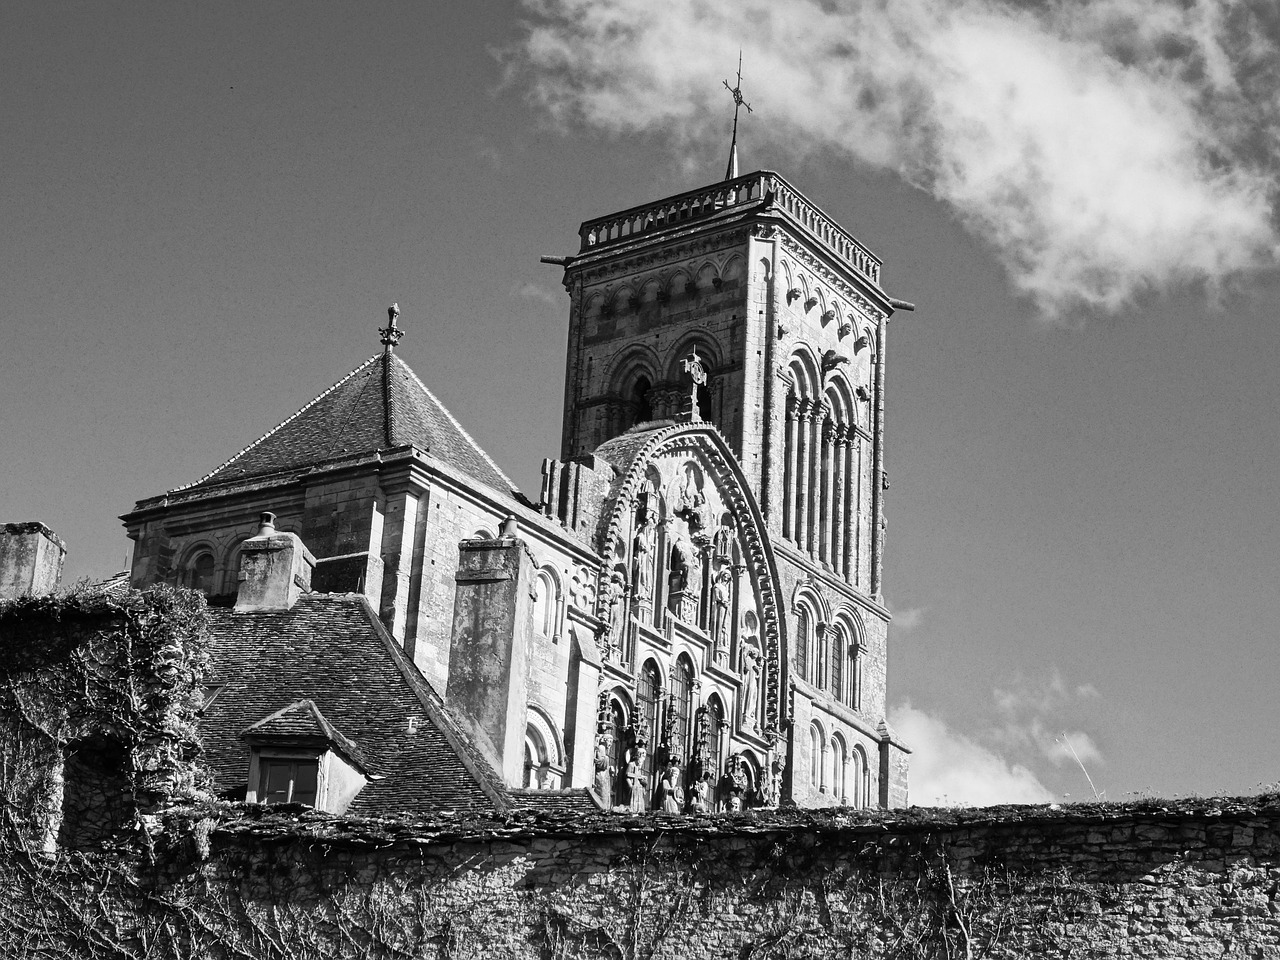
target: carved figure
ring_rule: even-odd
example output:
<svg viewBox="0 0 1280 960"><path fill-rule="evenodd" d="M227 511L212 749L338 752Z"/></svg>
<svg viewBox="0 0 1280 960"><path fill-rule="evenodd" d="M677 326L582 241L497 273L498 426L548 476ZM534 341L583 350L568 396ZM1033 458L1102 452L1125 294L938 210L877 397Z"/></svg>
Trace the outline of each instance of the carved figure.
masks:
<svg viewBox="0 0 1280 960"><path fill-rule="evenodd" d="M619 654L621 650L625 623L625 613L626 593L625 580L620 572L615 572L611 578L610 585L608 619L608 639L607 646L609 651L614 654Z"/></svg>
<svg viewBox="0 0 1280 960"><path fill-rule="evenodd" d="M728 639L726 627L732 604L733 584L733 575L730 567L724 565L716 575L712 592L713 611L712 628L712 638L717 652L721 651L727 643Z"/></svg>
<svg viewBox="0 0 1280 960"><path fill-rule="evenodd" d="M626 771L626 778L629 791L629 811L634 812L644 812L647 808L646 792L644 782L644 767L646 752L644 746L637 746L630 751Z"/></svg>
<svg viewBox="0 0 1280 960"><path fill-rule="evenodd" d="M684 805L684 796L681 781L680 766L673 760L668 766L661 783L662 805L662 813L682 813Z"/></svg>
<svg viewBox="0 0 1280 960"><path fill-rule="evenodd" d="M635 536L633 547L633 555L635 594L638 603L647 604L651 601L653 592L654 552L656 546L657 526L652 511L646 511Z"/></svg>
<svg viewBox="0 0 1280 960"><path fill-rule="evenodd" d="M710 796L710 786L709 782L711 775L707 774L697 780L691 788L691 795L690 806L693 813L711 813Z"/></svg>
<svg viewBox="0 0 1280 960"><path fill-rule="evenodd" d="M761 652L755 636L747 635L741 645L739 670L743 683L742 710L742 724L754 729L757 725L756 718L761 667Z"/></svg>
<svg viewBox="0 0 1280 960"><path fill-rule="evenodd" d="M602 737L597 740L594 761L595 774L594 781L595 790L606 810L613 806L613 774L610 761L610 742L608 738Z"/></svg>

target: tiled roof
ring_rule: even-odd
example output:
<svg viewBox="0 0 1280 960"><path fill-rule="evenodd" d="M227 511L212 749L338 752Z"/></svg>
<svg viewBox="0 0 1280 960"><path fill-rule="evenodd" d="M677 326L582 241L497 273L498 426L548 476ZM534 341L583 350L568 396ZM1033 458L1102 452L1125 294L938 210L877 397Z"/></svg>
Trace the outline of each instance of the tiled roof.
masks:
<svg viewBox="0 0 1280 960"><path fill-rule="evenodd" d="M203 478L179 490L311 466L356 455L411 446L446 463L503 493L515 490L514 485L403 360L389 350L372 357L277 426Z"/></svg>
<svg viewBox="0 0 1280 960"><path fill-rule="evenodd" d="M249 726L302 700L312 701L328 723L356 744L380 779L371 779L349 807L350 815L429 814L447 810L492 813L507 806L504 790L496 774L446 714L438 696L407 661L361 596L310 594L286 612L238 613L226 608L209 608L213 683L225 685L207 708L199 729L218 794L242 800L247 784L249 749L241 735Z"/></svg>
<svg viewBox="0 0 1280 960"><path fill-rule="evenodd" d="M297 741L307 739L316 739L326 741L368 773L380 773L357 745L330 724L313 701L304 699L291 704L253 724L243 732L242 737L249 742L260 741Z"/></svg>
<svg viewBox="0 0 1280 960"><path fill-rule="evenodd" d="M514 788L508 790L513 809L546 812L565 812L585 814L599 814L603 808L587 788L571 788L550 791Z"/></svg>

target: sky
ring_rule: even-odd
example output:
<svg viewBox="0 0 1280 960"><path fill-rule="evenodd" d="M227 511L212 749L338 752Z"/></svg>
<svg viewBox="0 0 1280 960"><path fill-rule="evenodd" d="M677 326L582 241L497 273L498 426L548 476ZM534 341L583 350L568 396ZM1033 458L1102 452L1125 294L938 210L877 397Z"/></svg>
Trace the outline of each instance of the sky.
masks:
<svg viewBox="0 0 1280 960"><path fill-rule="evenodd" d="M1280 164L1280 14L1270 0L893 0L697 0L511 0L468 3L75 3L11 1L0 15L0 521L44 520L69 543L68 580L123 570L129 545L118 519L133 503L204 475L380 349L376 333L392 300L401 306L402 356L524 491L536 499L542 458L557 455L568 305L557 270L538 257L574 253L580 221L716 181L723 171L733 104L723 85L743 52L741 168L778 170L884 260L884 289L919 306L889 321L886 593L891 610L889 720L913 748L912 801L969 804L1249 793L1280 780L1280 629L1280 416L1276 177Z"/></svg>

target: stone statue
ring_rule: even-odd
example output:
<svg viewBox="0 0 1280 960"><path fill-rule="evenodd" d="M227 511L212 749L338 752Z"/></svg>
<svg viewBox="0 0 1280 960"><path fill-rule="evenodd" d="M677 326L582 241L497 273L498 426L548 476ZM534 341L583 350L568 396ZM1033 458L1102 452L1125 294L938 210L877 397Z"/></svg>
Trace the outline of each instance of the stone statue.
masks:
<svg viewBox="0 0 1280 960"><path fill-rule="evenodd" d="M705 814L711 812L710 797L710 787L709 782L711 775L707 774L697 780L691 788L691 812Z"/></svg>
<svg viewBox="0 0 1280 960"><path fill-rule="evenodd" d="M595 775L594 780L595 790L606 810L613 806L613 778L614 772L611 768L608 738L602 737L597 742L594 760Z"/></svg>
<svg viewBox="0 0 1280 960"><path fill-rule="evenodd" d="M669 764L661 783L662 805L662 813L683 813L684 801L684 796L681 784L680 766L673 760Z"/></svg>
<svg viewBox="0 0 1280 960"><path fill-rule="evenodd" d="M634 812L644 812L647 808L644 768L646 752L644 746L638 746L629 751L626 772L626 776L629 792L629 811Z"/></svg>
<svg viewBox="0 0 1280 960"><path fill-rule="evenodd" d="M742 724L753 729L757 727L756 718L761 670L761 652L755 636L749 635L742 640L740 656L739 671L743 683L742 706Z"/></svg>
<svg viewBox="0 0 1280 960"><path fill-rule="evenodd" d="M610 585L608 619L608 649L611 653L620 656L622 651L626 612L626 591L625 580L620 572L616 572L611 576Z"/></svg>
<svg viewBox="0 0 1280 960"><path fill-rule="evenodd" d="M728 642L727 627L728 617L732 607L733 591L733 576L732 569L726 565L716 574L712 592L712 640L717 653L721 652Z"/></svg>
<svg viewBox="0 0 1280 960"><path fill-rule="evenodd" d="M648 604L652 601L655 552L657 533L656 522L651 511L647 511L636 533L633 546L633 581L635 585L635 596L639 604Z"/></svg>

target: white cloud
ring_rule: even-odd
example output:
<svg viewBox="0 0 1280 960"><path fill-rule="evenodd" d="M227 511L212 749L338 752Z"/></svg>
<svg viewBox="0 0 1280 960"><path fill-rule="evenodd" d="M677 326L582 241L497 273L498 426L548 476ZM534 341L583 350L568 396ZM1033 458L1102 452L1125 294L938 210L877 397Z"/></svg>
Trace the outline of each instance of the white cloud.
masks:
<svg viewBox="0 0 1280 960"><path fill-rule="evenodd" d="M720 84L743 48L748 98L758 108L748 135L795 154L835 148L873 167L890 169L951 206L965 227L994 247L1015 288L1034 299L1046 317L1063 319L1079 311L1116 311L1149 289L1198 284L1215 291L1226 280L1276 263L1272 184L1280 161L1280 108L1274 95L1280 24L1268 0L1099 0L1031 4L994 0L794 0L786 5L752 0L523 0L530 16L522 42L508 52L508 66L529 86L531 98L562 124L584 123L616 133L662 132L676 148L704 149L721 143L726 94Z"/></svg>
<svg viewBox="0 0 1280 960"><path fill-rule="evenodd" d="M527 282L514 290L513 295L519 298L559 307L563 305L564 297L546 289L537 283Z"/></svg>
<svg viewBox="0 0 1280 960"><path fill-rule="evenodd" d="M964 735L952 731L942 719L915 708L907 701L890 711L890 723L911 749L910 802L924 805L979 806L1008 803L1042 803L1051 801L1053 796L1028 767L1010 762L993 750Z"/></svg>
<svg viewBox="0 0 1280 960"><path fill-rule="evenodd" d="M1019 676L1006 688L996 688L992 694L1002 724L991 732L991 740L1007 749L1024 748L1034 749L1056 766L1064 763L1105 764L1104 755L1090 735L1080 729L1068 729L1074 721L1087 716L1083 701L1099 700L1101 693L1091 684L1069 685L1058 669L1054 668L1047 678L1035 682Z"/></svg>
<svg viewBox="0 0 1280 960"><path fill-rule="evenodd" d="M924 621L925 607L911 607L894 613L892 622L895 633L904 633L915 629L921 625Z"/></svg>

